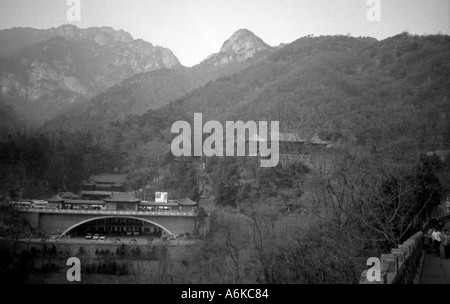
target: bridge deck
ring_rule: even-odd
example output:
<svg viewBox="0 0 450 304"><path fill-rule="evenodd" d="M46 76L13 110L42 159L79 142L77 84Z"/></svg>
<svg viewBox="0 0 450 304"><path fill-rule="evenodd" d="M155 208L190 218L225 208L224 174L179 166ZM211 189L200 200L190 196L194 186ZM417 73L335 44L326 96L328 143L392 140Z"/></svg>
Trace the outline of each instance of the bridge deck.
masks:
<svg viewBox="0 0 450 304"><path fill-rule="evenodd" d="M436 257L433 249L427 251L425 257L420 284L450 284L450 258L445 260L444 256L443 247L441 245L440 256ZM450 230L450 221L447 221L443 230L448 229Z"/></svg>
<svg viewBox="0 0 450 304"><path fill-rule="evenodd" d="M195 212L170 211L124 211L102 210L83 210L61 209L49 209L27 208L17 208L21 212L49 213L60 214L81 214L104 215L128 215L151 216L190 216L188 217L196 216Z"/></svg>

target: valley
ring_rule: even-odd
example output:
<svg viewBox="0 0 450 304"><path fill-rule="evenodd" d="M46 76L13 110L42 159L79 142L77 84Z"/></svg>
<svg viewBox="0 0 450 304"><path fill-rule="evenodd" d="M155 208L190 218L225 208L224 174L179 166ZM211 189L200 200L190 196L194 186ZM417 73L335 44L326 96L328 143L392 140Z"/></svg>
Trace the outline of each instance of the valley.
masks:
<svg viewBox="0 0 450 304"><path fill-rule="evenodd" d="M24 198L47 199L61 192L83 193L82 184L98 173L122 175L125 191L141 201L120 201L136 208L116 212L142 212L137 205L157 207L155 192L167 192L173 207L182 212L183 205L176 205L187 198L198 204L200 213L206 204L214 210L208 217L208 227L186 262L175 254L175 262L154 261L151 270L159 275L150 278L147 272L137 281L164 283L280 284L289 283L357 283L369 256L378 256L401 244L421 229L450 192L450 159L446 151L450 151L450 39L448 35L415 35L404 32L382 40L344 35L305 36L279 47L270 46L246 28L238 30L226 40L218 51L193 67L183 67L171 51L133 38L125 32L104 28L81 29L71 26L63 26L57 29L37 31L23 29L0 31L0 40L9 39L8 47L0 48L0 85L2 89L0 112L2 131L0 135L0 198L5 202ZM183 156L171 154L171 144L176 135L170 129L179 121L195 126L195 113L200 113L203 120L225 125L225 121L263 121L279 123L281 157L278 166L262 168L258 157L226 155L226 145L215 144L216 154L188 153L196 144L192 141ZM2 237L27 236L29 228L13 210L3 208ZM205 143L212 132L203 132L197 141ZM31 272L29 278L39 281L39 276Z"/></svg>

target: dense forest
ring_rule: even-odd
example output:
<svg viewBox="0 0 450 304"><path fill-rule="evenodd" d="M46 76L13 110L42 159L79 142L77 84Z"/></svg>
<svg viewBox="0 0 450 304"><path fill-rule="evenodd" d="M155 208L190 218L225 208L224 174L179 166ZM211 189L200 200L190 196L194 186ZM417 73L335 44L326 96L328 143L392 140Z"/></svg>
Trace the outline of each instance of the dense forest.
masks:
<svg viewBox="0 0 450 304"><path fill-rule="evenodd" d="M161 108L119 118L113 109L130 107L149 98L155 102L164 98L166 87L155 96L143 86L137 90L138 76L94 98L96 108L57 117L38 130L13 132L3 136L0 148L2 197L47 197L61 189L78 192L80 182L95 173L117 172L127 174L129 190L144 188L167 190L171 198L189 197L197 202L208 187L218 209L212 218L211 230L203 246L202 255L193 261L190 273L174 274L179 282L255 283L302 283L355 282L368 257L375 256L406 239L421 227L421 222L441 200L441 196L450 190L450 157L443 160L435 156L424 156L427 151L450 150L450 38L444 35L418 36L403 33L384 40L343 36L304 37L243 67L180 96L171 95L175 100ZM261 168L255 159L246 157L212 158L174 158L170 152L171 124L178 120L192 121L194 112L202 112L204 120L279 120L281 131L295 132L308 139L316 134L334 144L313 168L304 164L280 165L274 168ZM180 70L174 72L159 72L171 79L184 79ZM182 81L176 95L188 89ZM158 78L146 74L144 84Z"/></svg>

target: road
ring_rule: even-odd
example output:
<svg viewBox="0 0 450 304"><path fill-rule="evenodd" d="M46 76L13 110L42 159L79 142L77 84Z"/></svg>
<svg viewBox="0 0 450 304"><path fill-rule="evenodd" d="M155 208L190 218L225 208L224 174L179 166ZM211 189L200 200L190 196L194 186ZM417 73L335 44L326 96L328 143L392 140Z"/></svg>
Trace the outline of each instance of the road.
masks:
<svg viewBox="0 0 450 304"><path fill-rule="evenodd" d="M123 243L127 245L129 244L136 245L160 245L164 244L169 245L189 245L197 243L199 239L189 239L181 238L174 240L164 240L150 236L116 236L108 237L104 240L85 239L85 237L80 236L76 237L67 238L69 237L58 238L42 239L36 238L24 239L20 239L19 241L35 243L39 243L56 244L69 244L84 245L88 244L105 245L112 245L116 244L118 245Z"/></svg>
<svg viewBox="0 0 450 304"><path fill-rule="evenodd" d="M422 274L420 282L422 284L450 284L450 258L445 260L443 249L443 245L440 248L440 256L436 257L434 253L434 249L431 249L426 252ZM444 233L445 229L450 229L450 221L447 221L441 233Z"/></svg>

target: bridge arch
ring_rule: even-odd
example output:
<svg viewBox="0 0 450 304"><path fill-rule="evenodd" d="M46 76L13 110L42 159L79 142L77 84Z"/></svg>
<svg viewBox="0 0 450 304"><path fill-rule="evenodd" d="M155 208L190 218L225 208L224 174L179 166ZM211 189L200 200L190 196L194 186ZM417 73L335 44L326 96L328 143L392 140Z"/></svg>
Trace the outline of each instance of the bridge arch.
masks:
<svg viewBox="0 0 450 304"><path fill-rule="evenodd" d="M96 220L100 219L115 218L116 218L137 219L142 221L147 222L161 228L162 229L168 233L168 234L173 235L173 234L170 230L163 226L153 221L146 219L134 216L118 215L114 215L116 216L103 216L91 218L84 220L73 225L64 231L61 235L65 235L67 233L71 230L86 223Z"/></svg>

